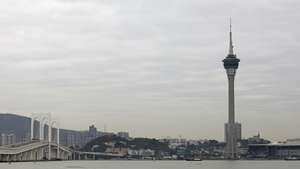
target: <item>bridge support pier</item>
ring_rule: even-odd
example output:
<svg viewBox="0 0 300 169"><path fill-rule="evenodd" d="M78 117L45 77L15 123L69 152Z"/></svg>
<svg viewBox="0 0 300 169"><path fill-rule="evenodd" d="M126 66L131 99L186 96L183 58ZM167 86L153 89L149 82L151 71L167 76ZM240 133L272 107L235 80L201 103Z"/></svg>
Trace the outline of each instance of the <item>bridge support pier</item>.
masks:
<svg viewBox="0 0 300 169"><path fill-rule="evenodd" d="M30 160L34 160L34 157L33 152L35 151L30 151Z"/></svg>

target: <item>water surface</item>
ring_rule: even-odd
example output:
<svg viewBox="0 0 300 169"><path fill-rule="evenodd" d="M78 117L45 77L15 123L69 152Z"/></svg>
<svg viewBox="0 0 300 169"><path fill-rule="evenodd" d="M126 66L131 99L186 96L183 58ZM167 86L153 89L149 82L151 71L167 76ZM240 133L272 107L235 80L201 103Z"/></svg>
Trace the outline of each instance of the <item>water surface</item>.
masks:
<svg viewBox="0 0 300 169"><path fill-rule="evenodd" d="M10 164L6 163L0 163L0 169L300 169L300 161L199 161L195 162L181 161L62 161L58 162L36 162L14 163Z"/></svg>

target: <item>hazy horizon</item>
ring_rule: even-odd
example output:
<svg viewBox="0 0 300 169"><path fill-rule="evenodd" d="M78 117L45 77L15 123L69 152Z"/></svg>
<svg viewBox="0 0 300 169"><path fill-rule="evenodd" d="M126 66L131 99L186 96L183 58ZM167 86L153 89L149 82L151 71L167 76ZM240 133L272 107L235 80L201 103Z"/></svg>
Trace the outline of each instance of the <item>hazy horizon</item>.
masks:
<svg viewBox="0 0 300 169"><path fill-rule="evenodd" d="M33 113L52 113L54 117L59 119L62 128L71 129L87 129L92 123L101 131L106 124L108 131L127 131L133 136L162 137L180 137L198 139L205 138L223 140L224 124L227 120L227 78L222 63L228 52L229 30L229 16L233 21L233 35L234 51L241 60L237 73L235 86L236 100L236 120L242 124L243 137L247 138L260 132L265 139L282 140L289 138L300 138L299 128L300 82L300 68L297 64L300 59L300 25L298 21L300 1L292 0L260 0L246 1L224 0L220 1L176 0L57 0L27 0L21 1L12 0L1 2L0 9L0 87L0 113L12 113L29 116Z"/></svg>

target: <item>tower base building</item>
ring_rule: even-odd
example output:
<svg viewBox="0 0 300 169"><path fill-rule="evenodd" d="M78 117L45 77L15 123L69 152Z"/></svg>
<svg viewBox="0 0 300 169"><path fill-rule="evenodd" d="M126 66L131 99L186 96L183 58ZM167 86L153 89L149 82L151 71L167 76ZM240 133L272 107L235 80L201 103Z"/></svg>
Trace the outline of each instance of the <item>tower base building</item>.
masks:
<svg viewBox="0 0 300 169"><path fill-rule="evenodd" d="M241 123L237 123L237 121L234 126L236 140L238 141L242 139L242 127ZM224 141L227 142L229 132L229 128L228 123L225 123L224 126Z"/></svg>

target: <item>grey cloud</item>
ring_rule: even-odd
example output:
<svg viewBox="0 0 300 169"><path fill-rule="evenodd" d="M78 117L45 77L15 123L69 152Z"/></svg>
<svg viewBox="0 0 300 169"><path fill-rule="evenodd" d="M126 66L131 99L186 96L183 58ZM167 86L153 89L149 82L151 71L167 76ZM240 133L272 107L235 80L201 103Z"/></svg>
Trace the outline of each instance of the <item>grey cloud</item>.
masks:
<svg viewBox="0 0 300 169"><path fill-rule="evenodd" d="M0 11L0 76L1 95L0 99L1 111L28 115L32 112L51 112L62 121L68 121L62 127L80 129L85 128L91 123L95 123L100 129L105 123L112 130L128 130L137 136L149 136L153 137L181 135L192 138L216 138L222 140L223 125L227 117L227 80L221 61L227 55L228 37L228 17L233 17L233 23L235 50L241 60L241 64L236 78L237 118L243 123L245 136L250 136L259 130L267 137L274 139L281 139L289 137L300 137L297 133L298 129L295 124L282 130L284 124L297 123L299 108L299 87L300 80L296 73L300 71L297 63L299 59L299 24L297 20L300 13L296 7L300 5L297 0L258 0L246 2L239 2L234 0L208 1L189 0L185 1L177 0L105 0L101 1L91 0L27 0L22 2L10 1L1 2ZM71 115L82 123L67 120ZM279 120L278 124L265 122L268 118L274 121Z"/></svg>

